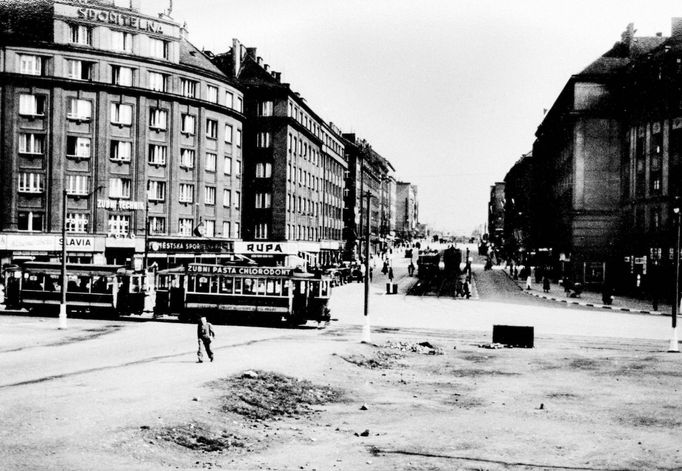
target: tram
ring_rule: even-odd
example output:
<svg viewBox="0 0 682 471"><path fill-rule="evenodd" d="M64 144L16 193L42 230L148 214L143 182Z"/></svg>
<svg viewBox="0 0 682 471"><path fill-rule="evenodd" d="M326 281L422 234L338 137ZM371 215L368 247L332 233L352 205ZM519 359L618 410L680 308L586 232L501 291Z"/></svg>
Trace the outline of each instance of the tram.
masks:
<svg viewBox="0 0 682 471"><path fill-rule="evenodd" d="M144 274L126 270L123 266L82 264L67 264L67 287L66 295L67 311L109 315L132 314L141 314L144 308L145 286ZM53 262L27 262L20 266L15 266L5 271L8 307L24 308L31 312L51 313L57 312L62 301L61 286L61 264Z"/></svg>
<svg viewBox="0 0 682 471"><path fill-rule="evenodd" d="M155 315L166 314L177 315L181 321L188 321L197 315L208 315L215 319L233 314L244 313L261 317L277 317L291 324L304 324L309 320L320 322L330 320L328 305L331 293L331 277L300 272L292 268L255 266L214 265L193 263L186 266L157 271Z"/></svg>

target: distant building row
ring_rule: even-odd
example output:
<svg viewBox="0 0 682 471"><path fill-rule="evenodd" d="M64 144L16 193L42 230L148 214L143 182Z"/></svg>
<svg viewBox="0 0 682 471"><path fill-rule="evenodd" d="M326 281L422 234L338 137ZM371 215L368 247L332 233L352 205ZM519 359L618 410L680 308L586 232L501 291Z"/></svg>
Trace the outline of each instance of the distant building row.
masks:
<svg viewBox="0 0 682 471"><path fill-rule="evenodd" d="M636 37L633 25L628 26L620 41L581 72L571 77L538 129L532 152L523 156L491 191L489 229L490 237L507 257L531 260L533 264L550 266L555 272L588 283L608 283L627 291L647 292L656 297L672 293L675 228L682 190L682 18L673 18L671 36Z"/></svg>
<svg viewBox="0 0 682 471"><path fill-rule="evenodd" d="M375 251L395 237L412 238L418 222L417 187L396 181L394 167L365 141L323 120L257 56L255 48L246 48L235 40L229 52L216 55L196 49L187 39L187 31L166 15L148 16L133 8L121 8L109 0L27 0L0 3L0 38L5 46L0 53L2 160L0 164L0 257L4 263L28 259L53 259L60 253L62 224L67 224L67 245L72 262L140 263L145 252L160 268L198 259L218 261L222 255L234 252L267 258L274 263L286 263L288 257L300 257L317 266L355 257L367 222L365 192L372 192L369 224Z"/></svg>

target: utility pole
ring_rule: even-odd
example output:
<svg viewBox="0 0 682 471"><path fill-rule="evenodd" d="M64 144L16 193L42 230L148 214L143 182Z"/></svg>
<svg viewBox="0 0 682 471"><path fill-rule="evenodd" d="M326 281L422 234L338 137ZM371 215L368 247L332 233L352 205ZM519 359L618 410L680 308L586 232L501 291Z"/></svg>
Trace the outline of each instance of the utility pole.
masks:
<svg viewBox="0 0 682 471"><path fill-rule="evenodd" d="M370 208L371 192L368 190L364 196L367 200L367 207L366 211L367 217L365 227L365 265L364 288L364 323L363 328L362 341L367 343L371 342L370 337L369 308L369 297L370 267L369 256L370 252L369 248L370 242Z"/></svg>
<svg viewBox="0 0 682 471"><path fill-rule="evenodd" d="M66 219L67 213L67 189L63 188L62 207L62 228L61 241L62 245L61 258L61 300L59 312L59 329L67 329L67 297L66 260L67 254L66 229L67 223Z"/></svg>
<svg viewBox="0 0 682 471"><path fill-rule="evenodd" d="M674 290L673 303L671 312L672 320L672 334L668 351L672 353L679 353L679 345L677 331L677 318L680 299L679 300L680 256L680 236L681 226L679 201L676 197L675 205L673 209L674 217L674 222L676 230L676 235L674 253Z"/></svg>

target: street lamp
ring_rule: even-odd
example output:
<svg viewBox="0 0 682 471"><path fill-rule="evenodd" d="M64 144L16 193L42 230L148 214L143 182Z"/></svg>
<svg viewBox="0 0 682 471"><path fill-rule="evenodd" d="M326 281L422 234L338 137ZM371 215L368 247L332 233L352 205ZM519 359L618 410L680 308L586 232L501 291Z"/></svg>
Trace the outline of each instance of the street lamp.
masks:
<svg viewBox="0 0 682 471"><path fill-rule="evenodd" d="M370 326L368 312L369 314L369 280L370 268L369 257L370 249L369 251L370 237L370 212L371 192L368 190L364 196L367 200L367 208L366 212L367 216L367 221L365 225L365 265L364 288L364 320L362 337L362 341L369 343L370 341Z"/></svg>
<svg viewBox="0 0 682 471"><path fill-rule="evenodd" d="M672 353L679 353L679 345L677 331L677 317L679 309L679 305L680 251L680 238L681 224L680 215L679 198L675 198L675 202L673 210L674 216L674 222L676 230L676 236L674 254L674 277L675 281L674 286L674 290L673 303L671 311L672 319L672 334L668 351Z"/></svg>
<svg viewBox="0 0 682 471"><path fill-rule="evenodd" d="M62 198L62 228L61 241L62 245L61 262L61 299L59 313L59 329L67 329L67 280L66 276L67 272L67 242L66 237L68 190L64 187ZM99 186L89 193L84 197L88 198L103 188L103 186Z"/></svg>

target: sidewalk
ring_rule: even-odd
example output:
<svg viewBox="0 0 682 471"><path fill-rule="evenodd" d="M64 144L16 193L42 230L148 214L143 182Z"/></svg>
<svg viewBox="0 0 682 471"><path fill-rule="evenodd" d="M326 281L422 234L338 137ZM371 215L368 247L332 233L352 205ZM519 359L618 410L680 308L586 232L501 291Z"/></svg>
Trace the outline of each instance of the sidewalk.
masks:
<svg viewBox="0 0 682 471"><path fill-rule="evenodd" d="M615 295L612 305L603 305L601 292L590 291L584 290L579 297L566 297L563 286L552 282L549 293L544 293L542 287L542 283L536 283L534 277L529 291L525 289L526 284L525 280L518 279L514 280L520 288L525 294L557 302L612 310L645 314L665 315L670 316L672 308L670 304L659 302L658 309L654 311L651 300L646 300ZM502 270L510 277L508 270Z"/></svg>

